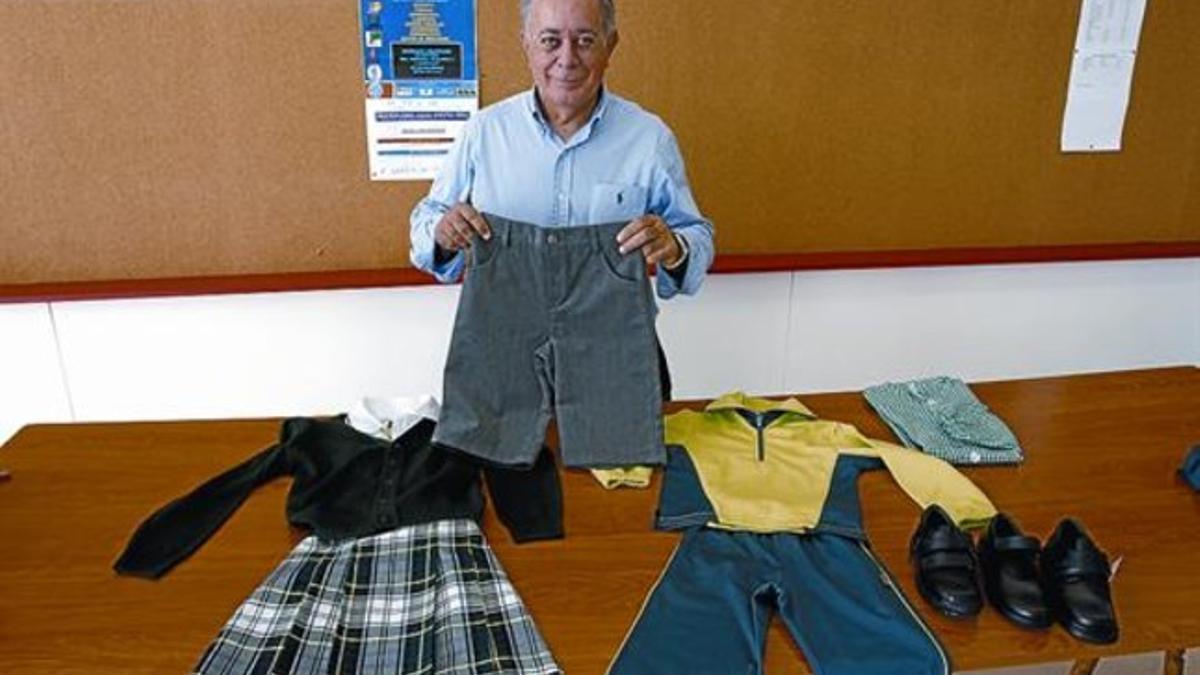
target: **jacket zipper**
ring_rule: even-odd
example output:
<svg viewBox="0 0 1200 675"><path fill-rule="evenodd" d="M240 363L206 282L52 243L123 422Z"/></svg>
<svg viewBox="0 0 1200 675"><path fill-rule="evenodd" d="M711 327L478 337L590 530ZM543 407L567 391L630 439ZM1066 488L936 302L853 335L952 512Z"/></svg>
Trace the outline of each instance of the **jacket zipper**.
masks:
<svg viewBox="0 0 1200 675"><path fill-rule="evenodd" d="M765 461L764 431L763 418L763 414L755 412L755 425L757 432L757 458L759 462Z"/></svg>

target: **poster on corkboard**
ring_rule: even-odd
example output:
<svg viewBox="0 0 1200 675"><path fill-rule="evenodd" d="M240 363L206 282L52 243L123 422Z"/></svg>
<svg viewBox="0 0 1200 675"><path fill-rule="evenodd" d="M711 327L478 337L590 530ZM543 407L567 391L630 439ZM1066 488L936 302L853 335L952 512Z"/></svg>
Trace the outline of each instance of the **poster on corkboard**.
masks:
<svg viewBox="0 0 1200 675"><path fill-rule="evenodd" d="M479 86L476 53L476 0L360 0L369 176L374 181L427 180L434 178L443 160L467 121L479 109Z"/></svg>

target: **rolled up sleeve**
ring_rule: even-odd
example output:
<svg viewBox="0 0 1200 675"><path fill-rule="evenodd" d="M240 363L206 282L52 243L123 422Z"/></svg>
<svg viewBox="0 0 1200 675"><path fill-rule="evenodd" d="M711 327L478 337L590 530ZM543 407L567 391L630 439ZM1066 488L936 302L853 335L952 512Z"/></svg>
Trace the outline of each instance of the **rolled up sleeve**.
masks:
<svg viewBox="0 0 1200 675"><path fill-rule="evenodd" d="M671 229L685 239L689 250L685 271L681 280L660 266L656 275L656 294L663 299L668 299L679 293L692 296L698 291L706 277L714 256L714 229L712 223L701 214L693 196L687 178L682 156L675 137L668 130L661 138L658 147L659 169L652 200L652 211L661 217Z"/></svg>
<svg viewBox="0 0 1200 675"><path fill-rule="evenodd" d="M460 137L452 147L431 187L428 195L417 203L410 215L410 260L416 268L432 274L439 282L449 283L458 279L464 267L464 255L460 251L447 260L438 261L435 254L436 250L435 228L441 217L457 203L469 201L474 171L473 150L476 144L477 127L472 119L465 127Z"/></svg>

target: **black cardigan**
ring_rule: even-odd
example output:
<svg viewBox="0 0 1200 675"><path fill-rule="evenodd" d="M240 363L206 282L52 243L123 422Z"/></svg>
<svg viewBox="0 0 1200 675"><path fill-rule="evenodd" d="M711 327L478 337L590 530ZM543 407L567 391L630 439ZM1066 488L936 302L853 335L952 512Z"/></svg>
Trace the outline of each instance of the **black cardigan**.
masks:
<svg viewBox="0 0 1200 675"><path fill-rule="evenodd" d="M287 502L287 519L293 525L306 528L325 541L361 537L401 527L445 519L467 518L479 521L485 506L480 481L481 467L501 520L517 542L562 537L562 500L560 480L551 453L544 448L533 468L521 470L481 465L470 457L430 443L436 423L424 418L392 443L361 432L339 419L290 418L283 423L279 441L243 463L215 477L155 512L141 524L113 567L120 574L158 578L196 551L236 511L254 489L276 478L291 474L293 481Z"/></svg>

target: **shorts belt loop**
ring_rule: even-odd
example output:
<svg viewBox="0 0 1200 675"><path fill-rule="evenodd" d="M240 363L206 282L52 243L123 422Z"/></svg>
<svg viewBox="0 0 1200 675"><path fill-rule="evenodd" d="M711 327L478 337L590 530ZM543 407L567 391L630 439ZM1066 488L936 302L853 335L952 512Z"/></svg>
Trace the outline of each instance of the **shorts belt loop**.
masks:
<svg viewBox="0 0 1200 675"><path fill-rule="evenodd" d="M489 221L497 246L508 247L511 239L511 228L510 223L503 219L494 216L495 222Z"/></svg>

